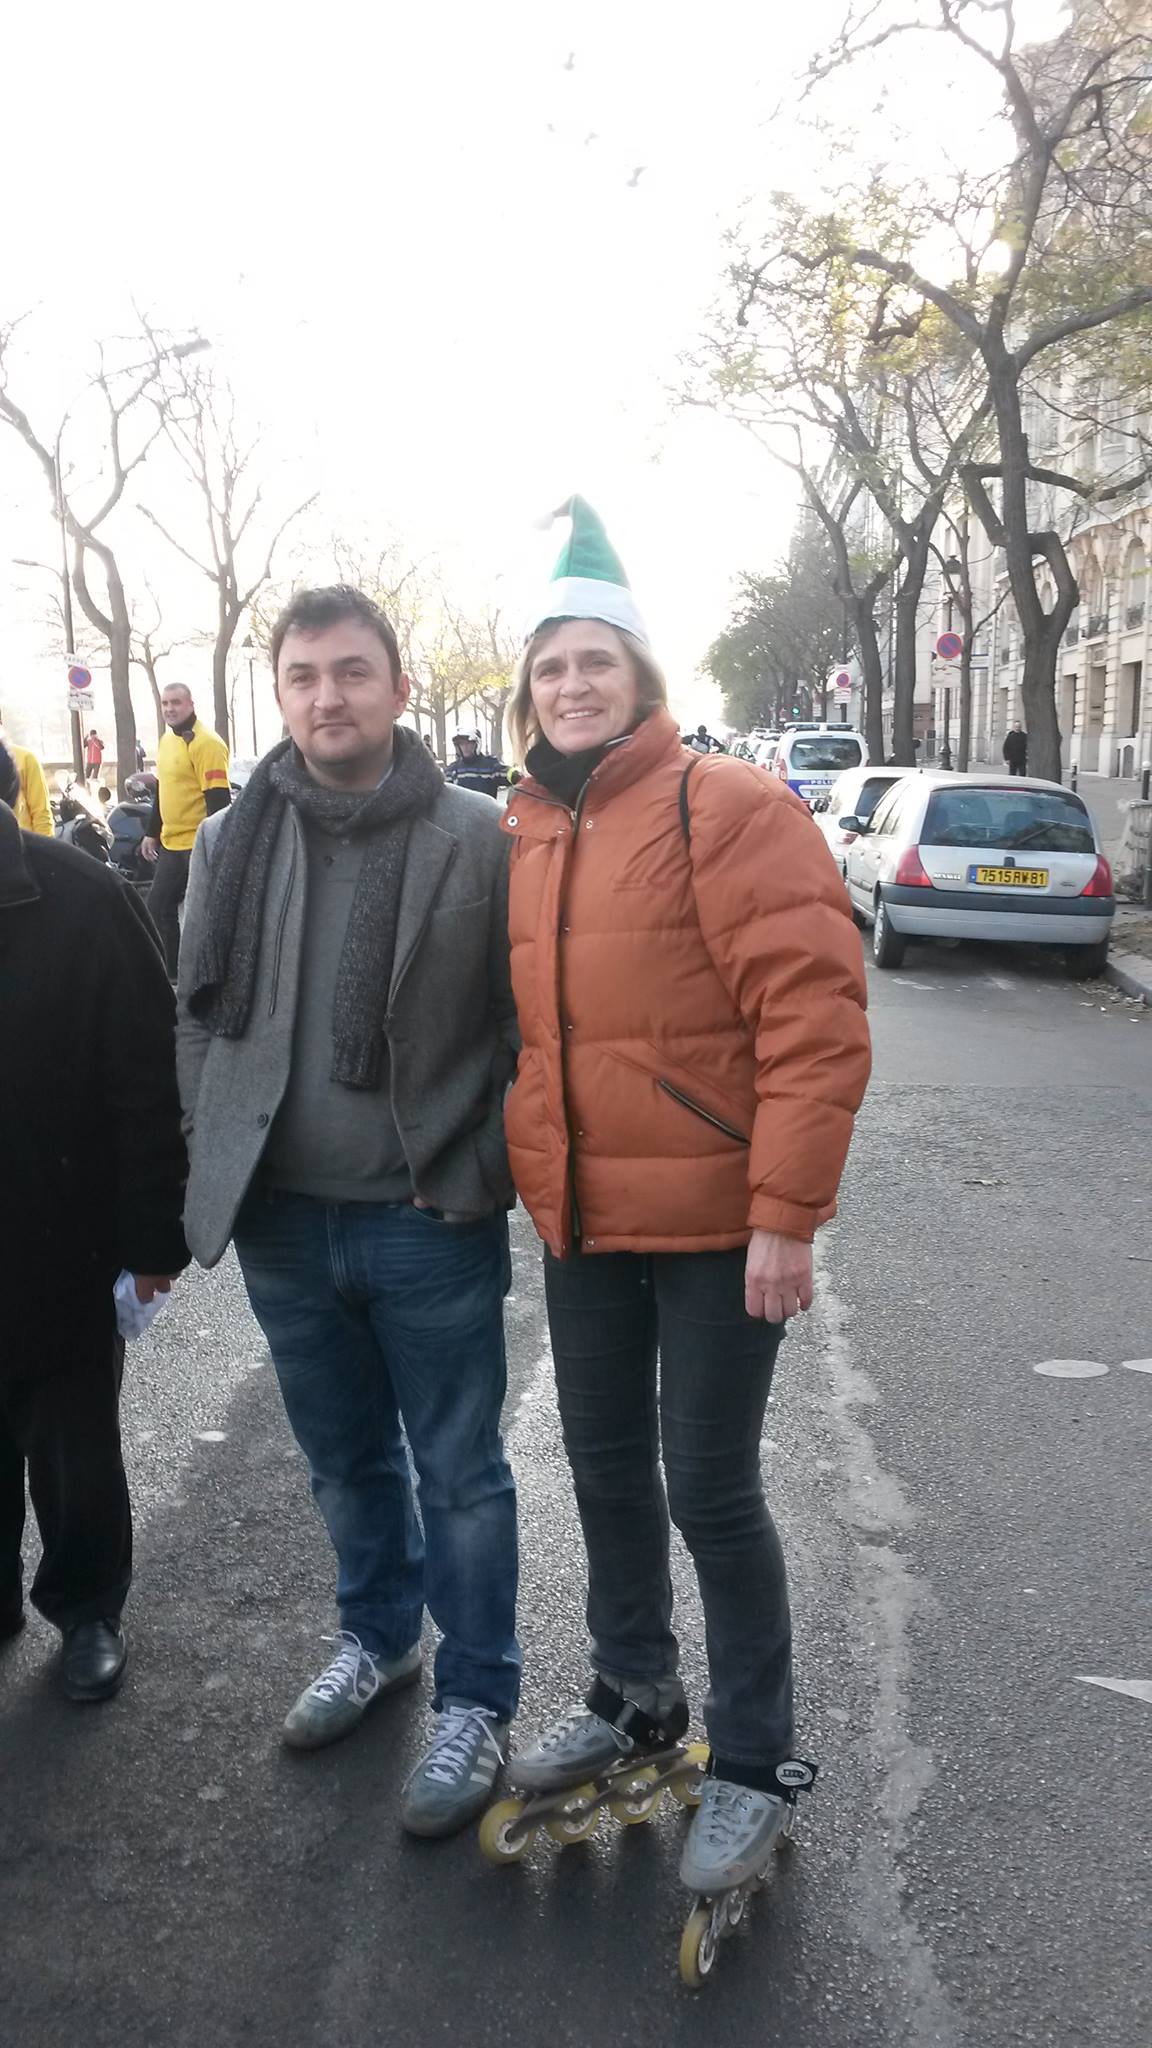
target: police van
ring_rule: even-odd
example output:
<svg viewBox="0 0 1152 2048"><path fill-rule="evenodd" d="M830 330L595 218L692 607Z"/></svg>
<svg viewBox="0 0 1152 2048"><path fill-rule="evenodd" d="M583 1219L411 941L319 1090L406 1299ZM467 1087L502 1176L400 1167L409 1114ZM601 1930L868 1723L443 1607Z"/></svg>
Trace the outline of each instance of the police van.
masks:
<svg viewBox="0 0 1152 2048"><path fill-rule="evenodd" d="M867 764L869 757L863 734L847 727L826 725L818 728L785 730L777 745L769 770L805 801L819 797L847 770Z"/></svg>

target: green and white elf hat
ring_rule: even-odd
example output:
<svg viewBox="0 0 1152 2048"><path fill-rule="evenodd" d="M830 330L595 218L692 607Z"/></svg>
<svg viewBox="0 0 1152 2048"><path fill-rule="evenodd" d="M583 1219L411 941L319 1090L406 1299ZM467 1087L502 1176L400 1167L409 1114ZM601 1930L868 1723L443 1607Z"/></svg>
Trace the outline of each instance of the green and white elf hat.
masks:
<svg viewBox="0 0 1152 2048"><path fill-rule="evenodd" d="M597 513L583 497L574 494L543 522L549 527L556 518L567 517L571 522L570 532L558 560L544 600L533 616L528 637L547 621L574 618L596 619L629 633L648 647L648 632L631 591L624 568Z"/></svg>

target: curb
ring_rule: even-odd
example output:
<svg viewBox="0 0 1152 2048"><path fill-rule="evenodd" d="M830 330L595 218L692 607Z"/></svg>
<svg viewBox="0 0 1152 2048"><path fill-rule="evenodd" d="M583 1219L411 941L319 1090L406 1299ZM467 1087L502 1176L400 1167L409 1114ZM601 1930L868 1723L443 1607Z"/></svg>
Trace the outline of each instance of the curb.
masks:
<svg viewBox="0 0 1152 2048"><path fill-rule="evenodd" d="M1120 990L1129 997L1141 999L1147 1004L1152 1004L1152 984L1127 970L1114 959L1110 959L1106 964L1103 979Z"/></svg>

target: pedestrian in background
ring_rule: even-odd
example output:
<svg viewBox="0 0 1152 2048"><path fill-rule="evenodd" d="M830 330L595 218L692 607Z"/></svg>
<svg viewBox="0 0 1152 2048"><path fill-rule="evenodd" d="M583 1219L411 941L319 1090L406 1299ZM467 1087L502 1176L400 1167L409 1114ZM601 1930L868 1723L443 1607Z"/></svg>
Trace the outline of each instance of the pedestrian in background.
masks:
<svg viewBox="0 0 1152 2048"><path fill-rule="evenodd" d="M1027 736L1021 724L1015 723L1006 735L1003 745L1003 757L1008 766L1010 776L1025 776L1027 771Z"/></svg>
<svg viewBox="0 0 1152 2048"><path fill-rule="evenodd" d="M507 765L491 754L482 751L480 735L473 733L458 733L453 736L453 744L456 751L455 758L445 771L445 778L448 783L460 788L471 790L495 799L500 791L507 785L508 773Z"/></svg>
<svg viewBox="0 0 1152 2048"><path fill-rule="evenodd" d="M199 826L205 818L227 808L231 800L228 747L218 734L198 720L191 692L185 685L166 685L160 696L166 729L157 749L157 792L149 831L142 842L142 856L156 867L148 901L150 914L160 935L170 979L175 980L178 967L180 928L179 913L187 888L191 853Z"/></svg>
<svg viewBox="0 0 1152 2048"><path fill-rule="evenodd" d="M697 1893L729 1889L758 1870L785 1817L793 1739L791 1639L784 1555L763 1494L759 1439L785 1322L812 1305L812 1236L831 1215L870 1061L861 952L839 876L804 806L778 783L742 761L695 757L681 743L626 575L590 507L571 501L572 533L519 670L509 723L528 770L503 825L514 842L510 887L513 980L524 1044L506 1118L516 1186L544 1242L545 1287L561 1418L588 1554L592 1690L514 1762L513 1783L528 1793L577 1784L637 1751L667 1747L689 1723L672 1620L668 1515L681 1531L695 1564L708 1638L710 1771L684 1852L682 1878Z"/></svg>
<svg viewBox="0 0 1152 2048"><path fill-rule="evenodd" d="M19 830L13 811L18 783L10 756L0 747L0 1123L4 1136L4 1171L0 1178L0 1293L4 1332L0 1346L0 1643L24 1628L22 1560L26 1479L43 1551L31 1588L31 1602L62 1634L61 1686L76 1702L101 1700L119 1688L128 1654L120 1618L131 1580L132 1526L117 1420L123 1353L112 1292L122 1270L134 1275L138 1302L153 1301L189 1261L180 1222L185 1172L173 1044L173 1000L147 913L113 875L69 847ZM99 1171L91 1169L91 1131L102 1133Z"/></svg>
<svg viewBox="0 0 1152 2048"><path fill-rule="evenodd" d="M17 821L21 828L43 837L53 837L55 828L47 782L42 765L36 754L3 738L2 742L6 747L18 777L18 792L14 808Z"/></svg>
<svg viewBox="0 0 1152 2048"><path fill-rule="evenodd" d="M99 776L105 752L105 744L95 728L90 728L86 736L85 743L85 780L91 780Z"/></svg>
<svg viewBox="0 0 1152 2048"><path fill-rule="evenodd" d="M519 1687L515 1490L499 1434L506 1379L502 1300L511 1281L506 1210L513 1201L501 1112L517 1049L507 947L507 853L493 802L447 784L416 732L397 724L410 697L393 627L369 597L346 586L298 593L277 622L270 641L277 701L290 736L261 761L229 814L207 820L193 850L181 959L179 1057L192 1160L185 1225L195 1257L212 1267L231 1238L335 1552L340 1623L334 1655L286 1716L286 1743L311 1750L350 1733L372 1703L419 1679L424 1603L438 1628L431 1745L404 1787L400 1819L414 1834L443 1835L460 1827L486 1802L504 1758ZM419 1476L419 1521L413 1501L407 1445Z"/></svg>

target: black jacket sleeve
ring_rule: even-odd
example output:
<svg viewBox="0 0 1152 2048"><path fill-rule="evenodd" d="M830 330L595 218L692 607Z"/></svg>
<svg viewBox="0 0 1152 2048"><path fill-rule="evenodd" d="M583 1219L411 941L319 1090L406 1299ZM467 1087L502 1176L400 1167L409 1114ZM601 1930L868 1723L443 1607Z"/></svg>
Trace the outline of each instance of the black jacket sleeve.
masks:
<svg viewBox="0 0 1152 2048"><path fill-rule="evenodd" d="M117 883L108 892L102 940L98 1038L111 1143L109 1196L114 1208L116 1254L124 1268L135 1273L176 1275L190 1262L181 1222L187 1166L175 1069L175 1004L151 921L133 889Z"/></svg>
<svg viewBox="0 0 1152 2048"><path fill-rule="evenodd" d="M228 808L232 800L230 788L218 789L214 788L204 791L206 811L208 817Z"/></svg>

